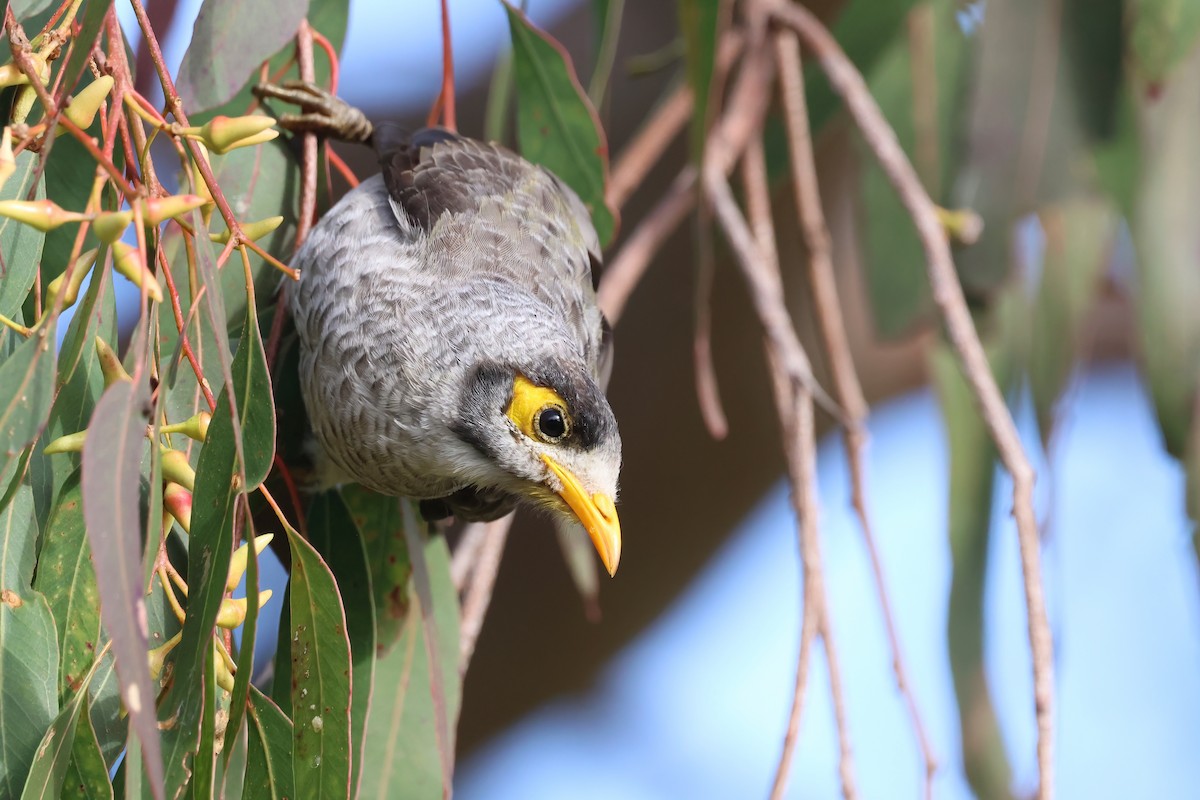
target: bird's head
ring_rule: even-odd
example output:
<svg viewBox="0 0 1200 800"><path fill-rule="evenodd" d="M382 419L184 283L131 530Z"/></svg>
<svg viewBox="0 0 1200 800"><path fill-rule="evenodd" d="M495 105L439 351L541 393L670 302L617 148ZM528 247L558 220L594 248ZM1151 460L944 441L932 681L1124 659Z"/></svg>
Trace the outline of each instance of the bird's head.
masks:
<svg viewBox="0 0 1200 800"><path fill-rule="evenodd" d="M456 433L485 456L491 475L472 476L524 499L555 514L575 519L584 526L610 575L616 572L621 552L621 533L615 503L621 460L621 441L610 405L594 379L578 367L551 359L519 367L490 364L477 367L467 381Z"/></svg>

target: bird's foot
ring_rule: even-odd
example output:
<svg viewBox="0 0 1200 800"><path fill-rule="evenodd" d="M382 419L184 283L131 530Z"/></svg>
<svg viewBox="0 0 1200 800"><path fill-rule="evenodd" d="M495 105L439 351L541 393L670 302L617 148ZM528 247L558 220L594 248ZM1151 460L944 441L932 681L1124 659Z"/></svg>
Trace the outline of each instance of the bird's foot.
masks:
<svg viewBox="0 0 1200 800"><path fill-rule="evenodd" d="M280 84L260 83L253 87L253 93L260 99L274 99L300 106L301 114L283 114L278 121L280 126L293 132L308 132L349 142L364 143L371 140L375 128L362 111L320 87L306 81L288 80Z"/></svg>

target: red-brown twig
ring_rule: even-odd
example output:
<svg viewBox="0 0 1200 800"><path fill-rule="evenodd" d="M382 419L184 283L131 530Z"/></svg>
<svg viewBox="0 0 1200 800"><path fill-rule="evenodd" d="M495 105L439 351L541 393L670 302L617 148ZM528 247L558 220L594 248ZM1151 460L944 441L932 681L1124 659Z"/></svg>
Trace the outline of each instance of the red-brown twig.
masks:
<svg viewBox="0 0 1200 800"><path fill-rule="evenodd" d="M465 675L475 648L491 598L503 551L514 516L510 514L502 518L486 524L481 547L477 557L463 604L461 617L459 674Z"/></svg>
<svg viewBox="0 0 1200 800"><path fill-rule="evenodd" d="M1053 718L1054 702L1052 637L1046 613L1042 582L1038 531L1032 496L1035 473L1026 455L1003 396L994 379L959 284L944 229L935 207L861 76L822 23L802 6L782 0L766 0L775 19L795 30L805 45L813 52L914 221L924 249L933 297L942 315L948 337L957 354L988 431L1013 482L1013 513L1016 518L1033 665L1035 711L1038 731L1037 756L1039 771L1038 797L1043 800L1053 797Z"/></svg>
<svg viewBox="0 0 1200 800"><path fill-rule="evenodd" d="M431 127L437 123L437 117L440 112L443 127L451 131L457 131L453 55L448 0L441 0L442 54L442 65L443 69L442 84L439 95L431 112L429 123Z"/></svg>
<svg viewBox="0 0 1200 800"><path fill-rule="evenodd" d="M865 484L865 451L868 440L866 421L869 411L856 373L843 319L834 274L829 233L822 208L805 99L799 43L791 31L778 31L774 39L789 146L790 163L801 232L808 250L808 277L820 338L829 358L837 401L847 414L843 434L849 464L853 506L859 521L870 560L891 650L897 686L904 699L925 766L925 797L931 796L936 759L909 684L883 572L882 561L873 534L867 508Z"/></svg>
<svg viewBox="0 0 1200 800"><path fill-rule="evenodd" d="M338 155L328 142L326 148L327 160L338 172L349 185L352 188L357 187L360 181L343 159Z"/></svg>
<svg viewBox="0 0 1200 800"><path fill-rule="evenodd" d="M295 241L295 251L300 249L315 221L317 200L318 139L315 133L304 132L300 134L302 147L301 172L301 194ZM296 36L296 57L298 62L300 79L311 83L315 81L315 71L313 55L313 41L312 28L305 18L300 24Z"/></svg>

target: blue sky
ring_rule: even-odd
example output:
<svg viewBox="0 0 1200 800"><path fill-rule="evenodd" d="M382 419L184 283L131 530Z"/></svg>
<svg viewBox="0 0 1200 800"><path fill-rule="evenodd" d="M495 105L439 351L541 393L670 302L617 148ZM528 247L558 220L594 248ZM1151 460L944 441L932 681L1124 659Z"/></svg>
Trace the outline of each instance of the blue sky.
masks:
<svg viewBox="0 0 1200 800"><path fill-rule="evenodd" d="M1184 506L1184 474L1161 450L1151 411L1132 367L1120 365L1091 370L1079 382L1039 490L1040 512L1049 536L1044 563L1056 647L1059 718L1058 790L1063 798L1177 797L1194 795L1200 776L1193 745L1200 737L1200 634L1197 573ZM589 693L557 701L533 714L460 767L457 797L473 798L722 798L767 796L785 727L798 645L800 584L793 515L781 481L664 616L607 666ZM936 798L970 798L958 764L958 726L944 635L950 576L946 536L947 468L945 438L933 394L922 391L886 404L872 418L869 476L871 507L912 682L942 766L935 787ZM851 510L840 438L827 438L820 451L820 481L826 574L862 797L920 797L921 769L916 744L893 680L886 639L864 549ZM1010 486L999 480L987 610L986 656L996 704L1019 790L1032 790L1035 779L1031 674L1015 530L1008 516ZM836 743L826 670L817 653L791 785L793 797L838 798Z"/></svg>

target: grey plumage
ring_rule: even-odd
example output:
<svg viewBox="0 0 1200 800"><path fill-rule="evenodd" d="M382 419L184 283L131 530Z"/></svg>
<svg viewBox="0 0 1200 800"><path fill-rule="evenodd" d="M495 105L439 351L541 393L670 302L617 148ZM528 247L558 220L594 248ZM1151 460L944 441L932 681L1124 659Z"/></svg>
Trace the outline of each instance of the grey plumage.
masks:
<svg viewBox="0 0 1200 800"><path fill-rule="evenodd" d="M621 439L602 389L610 362L611 336L595 302L593 269L599 264L599 244L584 204L558 178L501 147L433 129L405 139L375 131L384 173L361 183L324 216L293 261L302 276L289 295L299 339L301 388L320 453L316 457L319 479L328 484L352 479L382 493L427 499L426 509L450 511L466 518L493 518L507 512L520 497L563 513L560 482L542 460L545 452L576 476L587 491L615 497ZM553 445L524 436L505 415L517 375L554 390L566 401L572 421L570 435Z"/></svg>

